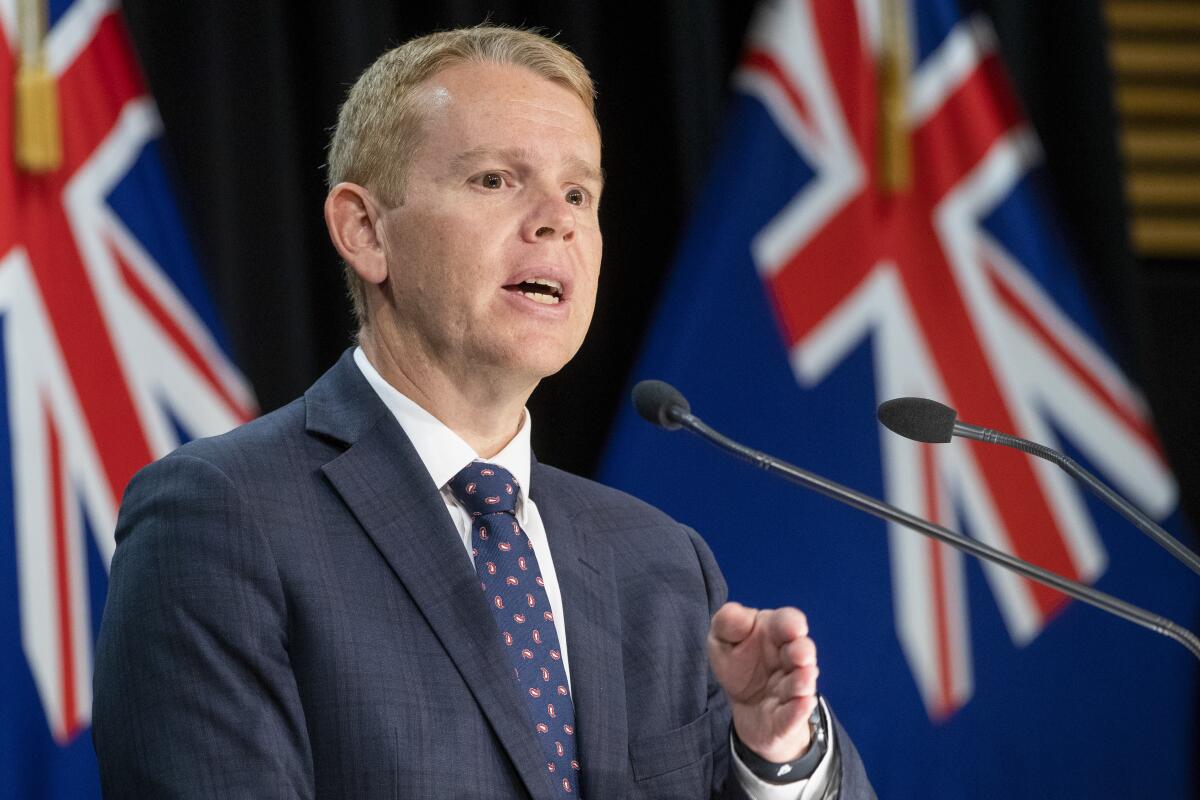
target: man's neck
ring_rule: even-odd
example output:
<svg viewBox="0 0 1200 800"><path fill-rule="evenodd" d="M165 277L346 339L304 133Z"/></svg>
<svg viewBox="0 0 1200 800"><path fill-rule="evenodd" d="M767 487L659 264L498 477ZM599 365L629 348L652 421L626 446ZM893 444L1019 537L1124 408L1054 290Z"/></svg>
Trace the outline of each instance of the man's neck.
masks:
<svg viewBox="0 0 1200 800"><path fill-rule="evenodd" d="M471 375L450 375L418 348L407 348L397 342L389 342L365 329L360 332L359 342L369 362L386 382L435 417L462 438L483 458L490 458L503 449L520 429L525 404L535 385L524 388L490 374L487 370L474 370Z"/></svg>

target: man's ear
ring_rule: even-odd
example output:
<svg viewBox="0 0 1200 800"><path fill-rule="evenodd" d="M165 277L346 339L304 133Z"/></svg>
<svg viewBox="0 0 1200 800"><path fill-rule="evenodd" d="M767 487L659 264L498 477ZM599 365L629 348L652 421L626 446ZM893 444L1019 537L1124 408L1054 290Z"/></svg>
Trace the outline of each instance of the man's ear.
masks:
<svg viewBox="0 0 1200 800"><path fill-rule="evenodd" d="M380 207L367 189L354 183L343 182L334 186L327 196L324 206L324 216L331 240L344 261L367 284L381 284L387 277L387 266L383 245L377 234L377 223L381 212Z"/></svg>

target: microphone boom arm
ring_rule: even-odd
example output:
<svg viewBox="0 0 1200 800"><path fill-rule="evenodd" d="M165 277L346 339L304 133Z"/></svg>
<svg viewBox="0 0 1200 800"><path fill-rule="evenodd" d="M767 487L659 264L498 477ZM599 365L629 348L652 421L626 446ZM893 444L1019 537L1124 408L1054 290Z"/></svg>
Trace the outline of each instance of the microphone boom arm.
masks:
<svg viewBox="0 0 1200 800"><path fill-rule="evenodd" d="M1200 660L1200 638L1176 623L1093 588L1056 574L850 488L736 442L713 429L691 413L678 406L670 406L665 413L670 419L726 452L750 462L766 471L778 474L795 483L837 500L884 520L902 525L986 561L992 562L1059 591L1069 596L1172 639L1184 646L1195 657Z"/></svg>
<svg viewBox="0 0 1200 800"><path fill-rule="evenodd" d="M1179 541L1070 457L1051 448L1023 438L991 429L966 423L954 421L952 435L987 443L1003 445L1044 459L1058 466L1083 484L1154 541L1195 572L1200 575L1200 556Z"/></svg>

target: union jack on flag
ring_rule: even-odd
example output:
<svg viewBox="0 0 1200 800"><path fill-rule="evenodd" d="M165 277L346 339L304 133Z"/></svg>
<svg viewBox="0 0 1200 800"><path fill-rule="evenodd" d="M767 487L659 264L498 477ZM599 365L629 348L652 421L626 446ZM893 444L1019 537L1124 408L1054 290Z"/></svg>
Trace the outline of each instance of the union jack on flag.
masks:
<svg viewBox="0 0 1200 800"><path fill-rule="evenodd" d="M1068 577L1096 584L1189 622L1197 617L1197 593L1187 573L1052 465L1000 447L958 440L952 445L921 445L875 426L874 405L893 396L931 396L957 409L961 418L1068 450L1156 519L1177 513L1177 488L1154 434L1144 401L1105 350L1099 326L1078 279L1078 264L1040 185L1042 151L1007 82L989 20L955 0L773 0L757 11L736 76L732 123L636 375L680 384L701 416L736 436ZM881 797L1066 796L1181 795L1189 785L1195 726L1184 710L1131 681L1166 681L1180 697L1196 697L1196 679L1185 651L1068 603L1067 597L900 528L888 529L886 553L877 540L845 533L879 524L743 472L688 440L670 440L629 415L618 424L602 477L705 526L735 598L761 605L799 604L808 612L821 653L822 687L850 729ZM1108 723L1099 700L1109 690L1139 710L1136 724L1168 738L1168 764L1147 783L1144 769L1073 774L1080 764L1137 763L1096 734ZM702 485L731 487L719 496L691 495L659 477L682 462L706 475ZM1164 742L1157 734L1144 752L1159 767ZM1084 652L1106 662L1074 662Z"/></svg>
<svg viewBox="0 0 1200 800"><path fill-rule="evenodd" d="M115 3L103 0L49 3L38 60L53 80L61 159L52 169L32 170L17 165L13 88L22 54L24 4L8 0L0 3L0 82L7 98L0 105L0 505L0 630L0 796L75 797L98 793L89 737L81 736L90 722L92 647L103 605L117 510L124 487L136 470L192 437L222 432L255 414L255 397L215 336L216 319L188 245L160 160L161 122L147 94Z"/></svg>
<svg viewBox="0 0 1200 800"><path fill-rule="evenodd" d="M1036 139L1018 111L996 55L991 26L981 14L957 19L912 70L904 120L919 178L901 192L881 189L879 103L861 101L875 94L882 21L878 3L785 3L764 10L752 35L738 83L765 105L814 175L752 242L755 262L775 304L795 375L805 385L818 384L861 338L876 335L876 397L932 396L958 409L960 416L1037 441L1055 443L1055 424L1126 494L1159 518L1176 505L1176 488L1151 429L1144 403L1110 359L1038 281L1049 253L1030 250L1015 234L1037 235L1037 219L1017 220L1001 231L986 223L1041 159ZM1077 486L1057 467L979 442L939 448L888 435L883 438L888 500L952 528L964 524L987 543L1076 580L1093 581L1105 568L1106 554ZM897 631L929 710L936 715L951 713L970 697L972 683L961 554L900 529L891 533ZM1014 641L1025 645L1068 598L989 564L988 577ZM818 54L838 69L823 69Z"/></svg>

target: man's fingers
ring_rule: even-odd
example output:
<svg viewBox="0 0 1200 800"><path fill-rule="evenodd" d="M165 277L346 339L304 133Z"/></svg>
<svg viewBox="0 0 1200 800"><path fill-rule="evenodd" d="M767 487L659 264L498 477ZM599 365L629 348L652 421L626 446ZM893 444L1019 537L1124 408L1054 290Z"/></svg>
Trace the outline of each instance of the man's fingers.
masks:
<svg viewBox="0 0 1200 800"><path fill-rule="evenodd" d="M718 642L733 645L738 644L749 636L757 624L762 625L769 641L780 645L807 637L809 629L806 616L798 608L790 607L760 611L730 600L713 615L710 632Z"/></svg>
<svg viewBox="0 0 1200 800"><path fill-rule="evenodd" d="M819 676L819 667L813 663L784 672L778 672L771 675L767 682L766 693L778 703L783 703L795 698L815 695L817 691L817 680Z"/></svg>
<svg viewBox="0 0 1200 800"><path fill-rule="evenodd" d="M817 663L817 652L815 642L806 636L786 643L781 649L781 659L785 667L798 667Z"/></svg>
<svg viewBox="0 0 1200 800"><path fill-rule="evenodd" d="M733 646L738 644L747 638L754 628L757 611L744 606L739 603L731 601L723 605L713 616L710 627L710 635L719 643Z"/></svg>
<svg viewBox="0 0 1200 800"><path fill-rule="evenodd" d="M809 630L806 616L799 609L792 607L786 607L763 612L766 617L767 631L771 640L780 644L808 636Z"/></svg>
<svg viewBox="0 0 1200 800"><path fill-rule="evenodd" d="M781 687L784 691L783 697L794 698L812 696L816 694L817 680L819 673L819 669L815 664L798 668L789 673Z"/></svg>

